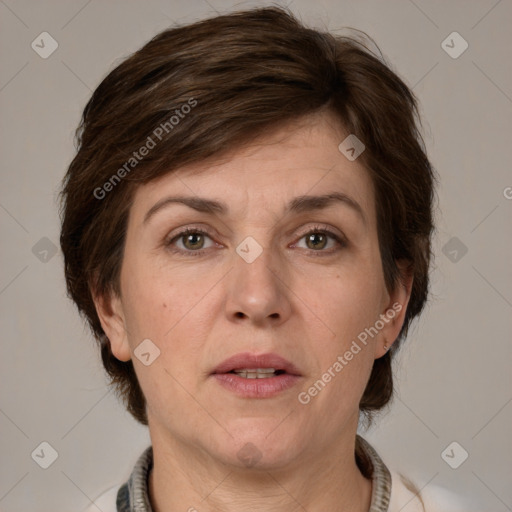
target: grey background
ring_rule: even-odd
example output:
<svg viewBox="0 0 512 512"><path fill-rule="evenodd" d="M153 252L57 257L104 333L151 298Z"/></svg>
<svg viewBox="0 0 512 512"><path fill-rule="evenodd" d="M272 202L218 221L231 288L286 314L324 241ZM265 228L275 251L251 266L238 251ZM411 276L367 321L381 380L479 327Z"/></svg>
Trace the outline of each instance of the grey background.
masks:
<svg viewBox="0 0 512 512"><path fill-rule="evenodd" d="M455 1L376 1L294 0L290 8L313 26L335 30L347 25L363 30L373 37L396 72L413 88L421 103L427 150L441 178L432 301L412 332L397 363L398 396L392 407L366 435L389 466L408 474L421 486L439 484L483 502L486 512L512 510L511 454L512 387L511 382L512 245L510 234L512 203L510 156L512 106L511 61L512 4L509 0ZM52 253L52 246L58 246L59 224L55 201L61 179L74 153L72 134L88 97L108 71L152 36L175 23L190 22L216 13L265 3L212 0L162 1L0 0L1 185L0 190L1 263L0 270L1 343L0 432L0 511L81 511L107 487L123 482L149 439L146 429L136 424L107 389L94 342L65 293L61 252ZM455 440L470 454L461 466L453 470L440 455ZM51 56L43 60L30 45L45 30L60 46ZM45 440L58 452L58 458L46 471L30 455ZM470 44L467 50L455 60L440 45L455 30Z"/></svg>

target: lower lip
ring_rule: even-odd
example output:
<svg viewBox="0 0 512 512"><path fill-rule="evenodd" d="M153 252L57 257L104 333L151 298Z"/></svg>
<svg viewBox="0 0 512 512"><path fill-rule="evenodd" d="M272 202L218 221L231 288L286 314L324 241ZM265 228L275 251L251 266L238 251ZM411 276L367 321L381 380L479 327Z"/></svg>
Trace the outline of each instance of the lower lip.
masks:
<svg viewBox="0 0 512 512"><path fill-rule="evenodd" d="M281 374L273 377L250 379L244 378L232 373L227 373L223 374L214 374L212 375L219 384L225 388L244 398L269 398L278 395L279 393L291 388L297 384L301 377L289 374Z"/></svg>

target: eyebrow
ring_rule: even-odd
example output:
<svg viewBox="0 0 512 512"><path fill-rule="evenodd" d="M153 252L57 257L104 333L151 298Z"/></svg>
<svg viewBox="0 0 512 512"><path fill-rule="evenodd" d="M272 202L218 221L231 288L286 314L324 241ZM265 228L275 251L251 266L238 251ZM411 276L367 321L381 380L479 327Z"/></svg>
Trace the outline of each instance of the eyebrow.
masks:
<svg viewBox="0 0 512 512"><path fill-rule="evenodd" d="M334 204L342 204L348 206L360 216L365 226L367 221L363 210L359 203L346 194L339 192L334 192L323 195L303 195L293 198L288 204L285 209L285 213L301 213L324 209ZM171 196L158 201L154 206L149 209L144 218L143 224L145 224L159 211L173 204L183 204L190 208L203 213L225 215L229 214L229 209L227 205L219 201L205 198L190 196Z"/></svg>

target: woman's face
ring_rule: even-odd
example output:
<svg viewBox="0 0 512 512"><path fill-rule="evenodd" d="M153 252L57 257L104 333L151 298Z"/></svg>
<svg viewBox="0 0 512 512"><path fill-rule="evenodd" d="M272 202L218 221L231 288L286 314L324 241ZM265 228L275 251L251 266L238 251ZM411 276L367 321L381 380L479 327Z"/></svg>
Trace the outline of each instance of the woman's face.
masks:
<svg viewBox="0 0 512 512"><path fill-rule="evenodd" d="M147 402L151 438L195 450L199 456L230 464L277 468L303 461L312 461L333 449L337 441L355 436L358 419L358 406L374 362L398 336L409 295L401 285L391 296L385 286L378 242L373 186L368 174L358 161L349 161L337 147L347 137L329 114L309 116L303 124L289 125L220 160L183 168L137 189L130 212L121 277L121 298L113 298L111 314L98 309L115 356L122 360L132 359ZM231 369L286 366L280 362L244 360L245 356L274 354L291 363L286 374L253 379L227 372ZM198 200L216 201L222 208L205 208ZM222 362L240 354L241 358L218 370ZM188 203L166 201L171 197L187 198ZM337 194L332 200L306 198Z"/></svg>

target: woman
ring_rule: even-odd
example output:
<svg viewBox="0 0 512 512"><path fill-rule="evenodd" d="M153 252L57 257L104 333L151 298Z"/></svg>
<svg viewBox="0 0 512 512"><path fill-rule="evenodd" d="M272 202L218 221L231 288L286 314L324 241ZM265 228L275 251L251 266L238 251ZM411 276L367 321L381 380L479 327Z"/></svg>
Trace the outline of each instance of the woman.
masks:
<svg viewBox="0 0 512 512"><path fill-rule="evenodd" d="M459 510L449 494L430 487L420 493L413 483L389 470L376 451L356 432L360 416L370 424L376 412L388 405L393 395L392 360L413 319L420 314L427 298L434 175L416 126L417 101L406 85L359 41L307 29L283 8L263 8L221 16L161 33L116 68L101 83L86 106L77 134L79 146L63 183L61 240L68 290L100 344L104 367L131 414L149 428L152 444L141 456L128 481L95 502L104 511L259 511L326 510L375 511Z"/></svg>

